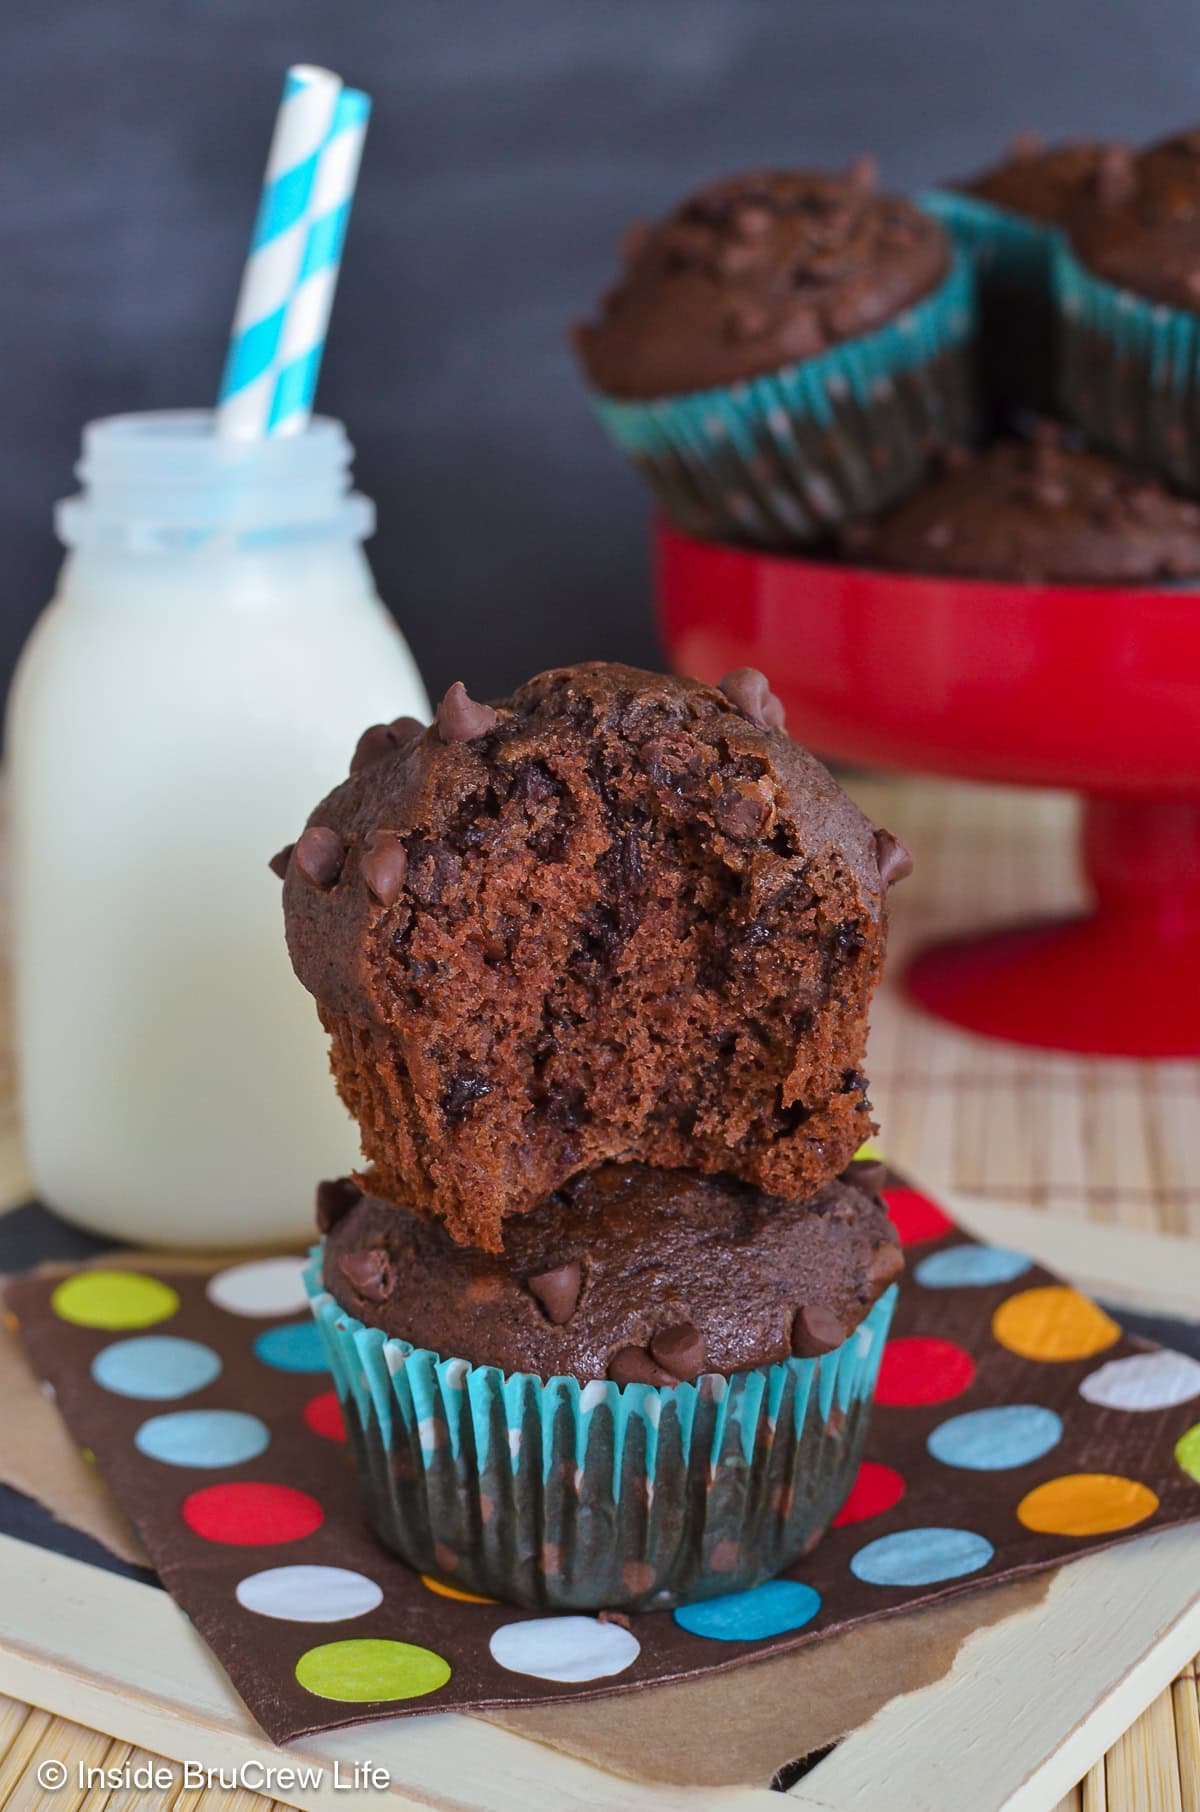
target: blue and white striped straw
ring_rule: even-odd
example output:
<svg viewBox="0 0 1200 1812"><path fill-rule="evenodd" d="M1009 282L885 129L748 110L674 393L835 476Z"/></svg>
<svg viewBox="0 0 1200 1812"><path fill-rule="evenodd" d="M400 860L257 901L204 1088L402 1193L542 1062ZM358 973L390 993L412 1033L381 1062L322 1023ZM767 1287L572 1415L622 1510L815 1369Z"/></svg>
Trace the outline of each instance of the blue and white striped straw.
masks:
<svg viewBox="0 0 1200 1812"><path fill-rule="evenodd" d="M339 77L325 70L300 65L289 70L267 164L259 210L239 296L216 415L219 435L245 439L302 432L310 416L370 108L367 95L344 88Z"/></svg>

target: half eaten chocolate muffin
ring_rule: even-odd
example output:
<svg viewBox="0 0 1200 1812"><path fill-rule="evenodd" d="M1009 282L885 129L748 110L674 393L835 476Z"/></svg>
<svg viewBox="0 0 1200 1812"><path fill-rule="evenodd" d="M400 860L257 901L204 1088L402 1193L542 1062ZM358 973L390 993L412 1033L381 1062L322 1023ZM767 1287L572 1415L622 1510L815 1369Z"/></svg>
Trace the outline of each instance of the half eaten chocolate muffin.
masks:
<svg viewBox="0 0 1200 1812"><path fill-rule="evenodd" d="M822 766L784 733L782 711L762 675L743 669L716 687L594 662L541 674L493 709L451 687L430 730L400 724L366 732L351 777L319 806L285 863L284 907L290 957L331 1035L334 1077L360 1128L376 1194L438 1212L455 1241L500 1251L503 1217L530 1209L579 1171L615 1157L736 1176L774 1195L808 1196L850 1159L871 1128L862 1067L869 1005L885 943L887 884L909 866L901 845L869 824Z"/></svg>

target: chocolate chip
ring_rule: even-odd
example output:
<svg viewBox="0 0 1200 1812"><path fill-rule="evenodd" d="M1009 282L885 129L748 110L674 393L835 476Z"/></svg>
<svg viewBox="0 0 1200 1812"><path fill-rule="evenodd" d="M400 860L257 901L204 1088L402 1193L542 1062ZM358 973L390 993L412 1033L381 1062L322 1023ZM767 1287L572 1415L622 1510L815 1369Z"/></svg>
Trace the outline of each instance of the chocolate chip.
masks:
<svg viewBox="0 0 1200 1812"><path fill-rule="evenodd" d="M579 1262L571 1261L546 1272L528 1277L526 1281L528 1288L540 1304L548 1319L557 1327L566 1324L574 1313L581 1288L582 1270Z"/></svg>
<svg viewBox="0 0 1200 1812"><path fill-rule="evenodd" d="M289 844L284 847L271 858L268 865L271 872L282 881L286 875L288 865L294 848L294 844Z"/></svg>
<svg viewBox="0 0 1200 1812"><path fill-rule="evenodd" d="M878 185L879 171L877 159L869 154L861 154L853 160L846 170L846 181L856 191L862 194L869 194L874 192Z"/></svg>
<svg viewBox="0 0 1200 1812"><path fill-rule="evenodd" d="M391 907L400 896L408 870L408 855L398 833L388 830L377 829L370 832L364 841L360 871L367 888L384 907Z"/></svg>
<svg viewBox="0 0 1200 1812"><path fill-rule="evenodd" d="M1137 176L1133 153L1128 146L1118 144L1106 147L1100 157L1096 178L1097 194L1103 205L1118 206L1132 199L1137 187Z"/></svg>
<svg viewBox="0 0 1200 1812"><path fill-rule="evenodd" d="M826 1307L815 1304L801 1306L796 1312L793 1323L791 1342L793 1354L798 1357L811 1358L819 1356L841 1345L846 1337L844 1328L836 1316Z"/></svg>
<svg viewBox="0 0 1200 1812"><path fill-rule="evenodd" d="M726 338L735 343L740 343L760 337L766 332L770 324L770 316L763 307L750 303L745 303L733 309L725 319L724 328Z"/></svg>
<svg viewBox="0 0 1200 1812"><path fill-rule="evenodd" d="M482 1072L470 1069L462 1069L454 1074L442 1095L441 1108L445 1119L455 1125L463 1122L477 1104L492 1092L492 1084Z"/></svg>
<svg viewBox="0 0 1200 1812"><path fill-rule="evenodd" d="M622 263L627 266L633 263L644 249L649 239L651 230L645 221L637 221L630 224L623 232L620 238L619 247Z"/></svg>
<svg viewBox="0 0 1200 1812"><path fill-rule="evenodd" d="M292 859L301 875L312 885L323 890L331 889L340 877L345 860L346 846L340 835L332 829L321 826L309 826L301 835L294 847Z"/></svg>
<svg viewBox="0 0 1200 1812"><path fill-rule="evenodd" d="M836 294L825 303L820 314L828 336L832 341L851 337L862 327L861 298L856 291L842 295Z"/></svg>
<svg viewBox="0 0 1200 1812"><path fill-rule="evenodd" d="M911 853L903 842L885 829L880 829L875 832L875 843L881 883L887 888L912 875L914 863Z"/></svg>
<svg viewBox="0 0 1200 1812"><path fill-rule="evenodd" d="M498 714L490 707L470 698L463 683L458 681L451 685L437 709L436 718L437 731L443 742L468 742L487 733L498 723Z"/></svg>
<svg viewBox="0 0 1200 1812"><path fill-rule="evenodd" d="M905 1261L899 1246L889 1241L873 1248L868 1265L867 1277L872 1292L880 1293L905 1270Z"/></svg>
<svg viewBox="0 0 1200 1812"><path fill-rule="evenodd" d="M741 714L763 729L782 731L785 727L785 714L781 702L771 690L766 676L758 670L744 666L727 673L718 683L718 688Z"/></svg>
<svg viewBox="0 0 1200 1812"><path fill-rule="evenodd" d="M877 1194L884 1186L887 1176L887 1166L878 1159L860 1159L852 1161L840 1174L843 1181L870 1194Z"/></svg>
<svg viewBox="0 0 1200 1812"><path fill-rule="evenodd" d="M733 212L733 223L736 230L742 237L752 239L760 238L770 231L776 217L772 208L762 203L751 201L738 203Z"/></svg>
<svg viewBox="0 0 1200 1812"><path fill-rule="evenodd" d="M677 1378L655 1363L645 1348L630 1345L619 1350L608 1363L607 1372L608 1378L622 1386L632 1383L638 1383L659 1387L673 1386L678 1382Z"/></svg>
<svg viewBox="0 0 1200 1812"><path fill-rule="evenodd" d="M444 842L437 840L427 843L413 839L409 845L409 868L407 882L409 894L423 905L442 905L461 883L461 865L458 858Z"/></svg>
<svg viewBox="0 0 1200 1812"><path fill-rule="evenodd" d="M362 1197L361 1189L349 1178L322 1181L317 1187L315 1206L316 1225L321 1233L328 1234L350 1211Z"/></svg>
<svg viewBox="0 0 1200 1812"><path fill-rule="evenodd" d="M381 723L370 726L360 737L351 762L350 775L355 775L396 750L409 744L422 734L425 727L415 718L403 716L387 724Z"/></svg>
<svg viewBox="0 0 1200 1812"><path fill-rule="evenodd" d="M777 345L786 359L797 360L802 359L822 350L826 342L817 312L812 308L797 308L787 315L777 329ZM797 272L792 279L799 288L807 280L803 273Z"/></svg>
<svg viewBox="0 0 1200 1812"><path fill-rule="evenodd" d="M382 1302L391 1294L394 1278L391 1260L381 1247L341 1254L338 1261L340 1270L359 1295L372 1302Z"/></svg>
<svg viewBox="0 0 1200 1812"><path fill-rule="evenodd" d="M1043 134L1036 130L1028 129L1019 132L1010 139L1008 147L1009 156L1015 161L1027 161L1039 155L1045 147L1045 139Z"/></svg>
<svg viewBox="0 0 1200 1812"><path fill-rule="evenodd" d="M759 836L765 828L771 808L769 804L751 784L745 783L736 789L721 796L713 805L713 815L719 828L735 842L748 842Z"/></svg>
<svg viewBox="0 0 1200 1812"><path fill-rule="evenodd" d="M684 1322L658 1330L650 1340L650 1353L653 1359L667 1371L682 1381L691 1382L703 1371L705 1360L705 1344L703 1336L692 1324Z"/></svg>
<svg viewBox="0 0 1200 1812"><path fill-rule="evenodd" d="M732 240L720 245L713 258L716 269L724 278L734 279L745 276L759 261L759 254L753 242L747 243Z"/></svg>

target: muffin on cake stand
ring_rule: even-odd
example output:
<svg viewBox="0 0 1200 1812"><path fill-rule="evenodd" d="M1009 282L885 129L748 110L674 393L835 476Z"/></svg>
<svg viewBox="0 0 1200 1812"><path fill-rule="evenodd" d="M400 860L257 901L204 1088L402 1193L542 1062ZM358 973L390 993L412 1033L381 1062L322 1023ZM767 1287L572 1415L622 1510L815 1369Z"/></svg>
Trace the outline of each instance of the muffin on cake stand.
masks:
<svg viewBox="0 0 1200 1812"><path fill-rule="evenodd" d="M857 762L990 782L1071 789L1083 795L1082 861L1095 894L1095 908L1085 916L989 931L920 952L905 978L911 995L930 1012L968 1029L1034 1046L1134 1057L1200 1057L1200 599L1194 591L1116 586L984 582L830 565L694 539L663 524L656 531L656 590L661 631L675 669L710 679L740 664L766 668L797 736L826 755Z"/></svg>

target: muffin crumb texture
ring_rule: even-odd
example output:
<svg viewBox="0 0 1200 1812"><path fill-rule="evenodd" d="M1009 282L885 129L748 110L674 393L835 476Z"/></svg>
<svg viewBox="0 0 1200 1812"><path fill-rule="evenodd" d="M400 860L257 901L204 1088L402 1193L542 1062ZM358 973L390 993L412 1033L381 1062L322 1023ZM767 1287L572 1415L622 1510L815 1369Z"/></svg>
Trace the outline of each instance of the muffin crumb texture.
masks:
<svg viewBox="0 0 1200 1812"><path fill-rule="evenodd" d="M846 1164L872 1127L862 1071L868 1006L882 960L886 923L884 865L895 879L898 859L819 763L785 736L780 705L760 674L731 674L728 691L599 662L542 674L496 706L481 706L454 687L432 729L397 745L378 737L380 753L318 807L289 860L283 895L290 955L331 1036L334 1076L361 1129L373 1194L441 1214L454 1240L500 1251L504 1218L531 1209L580 1170L616 1158L732 1175L789 1199L811 1193Z"/></svg>

